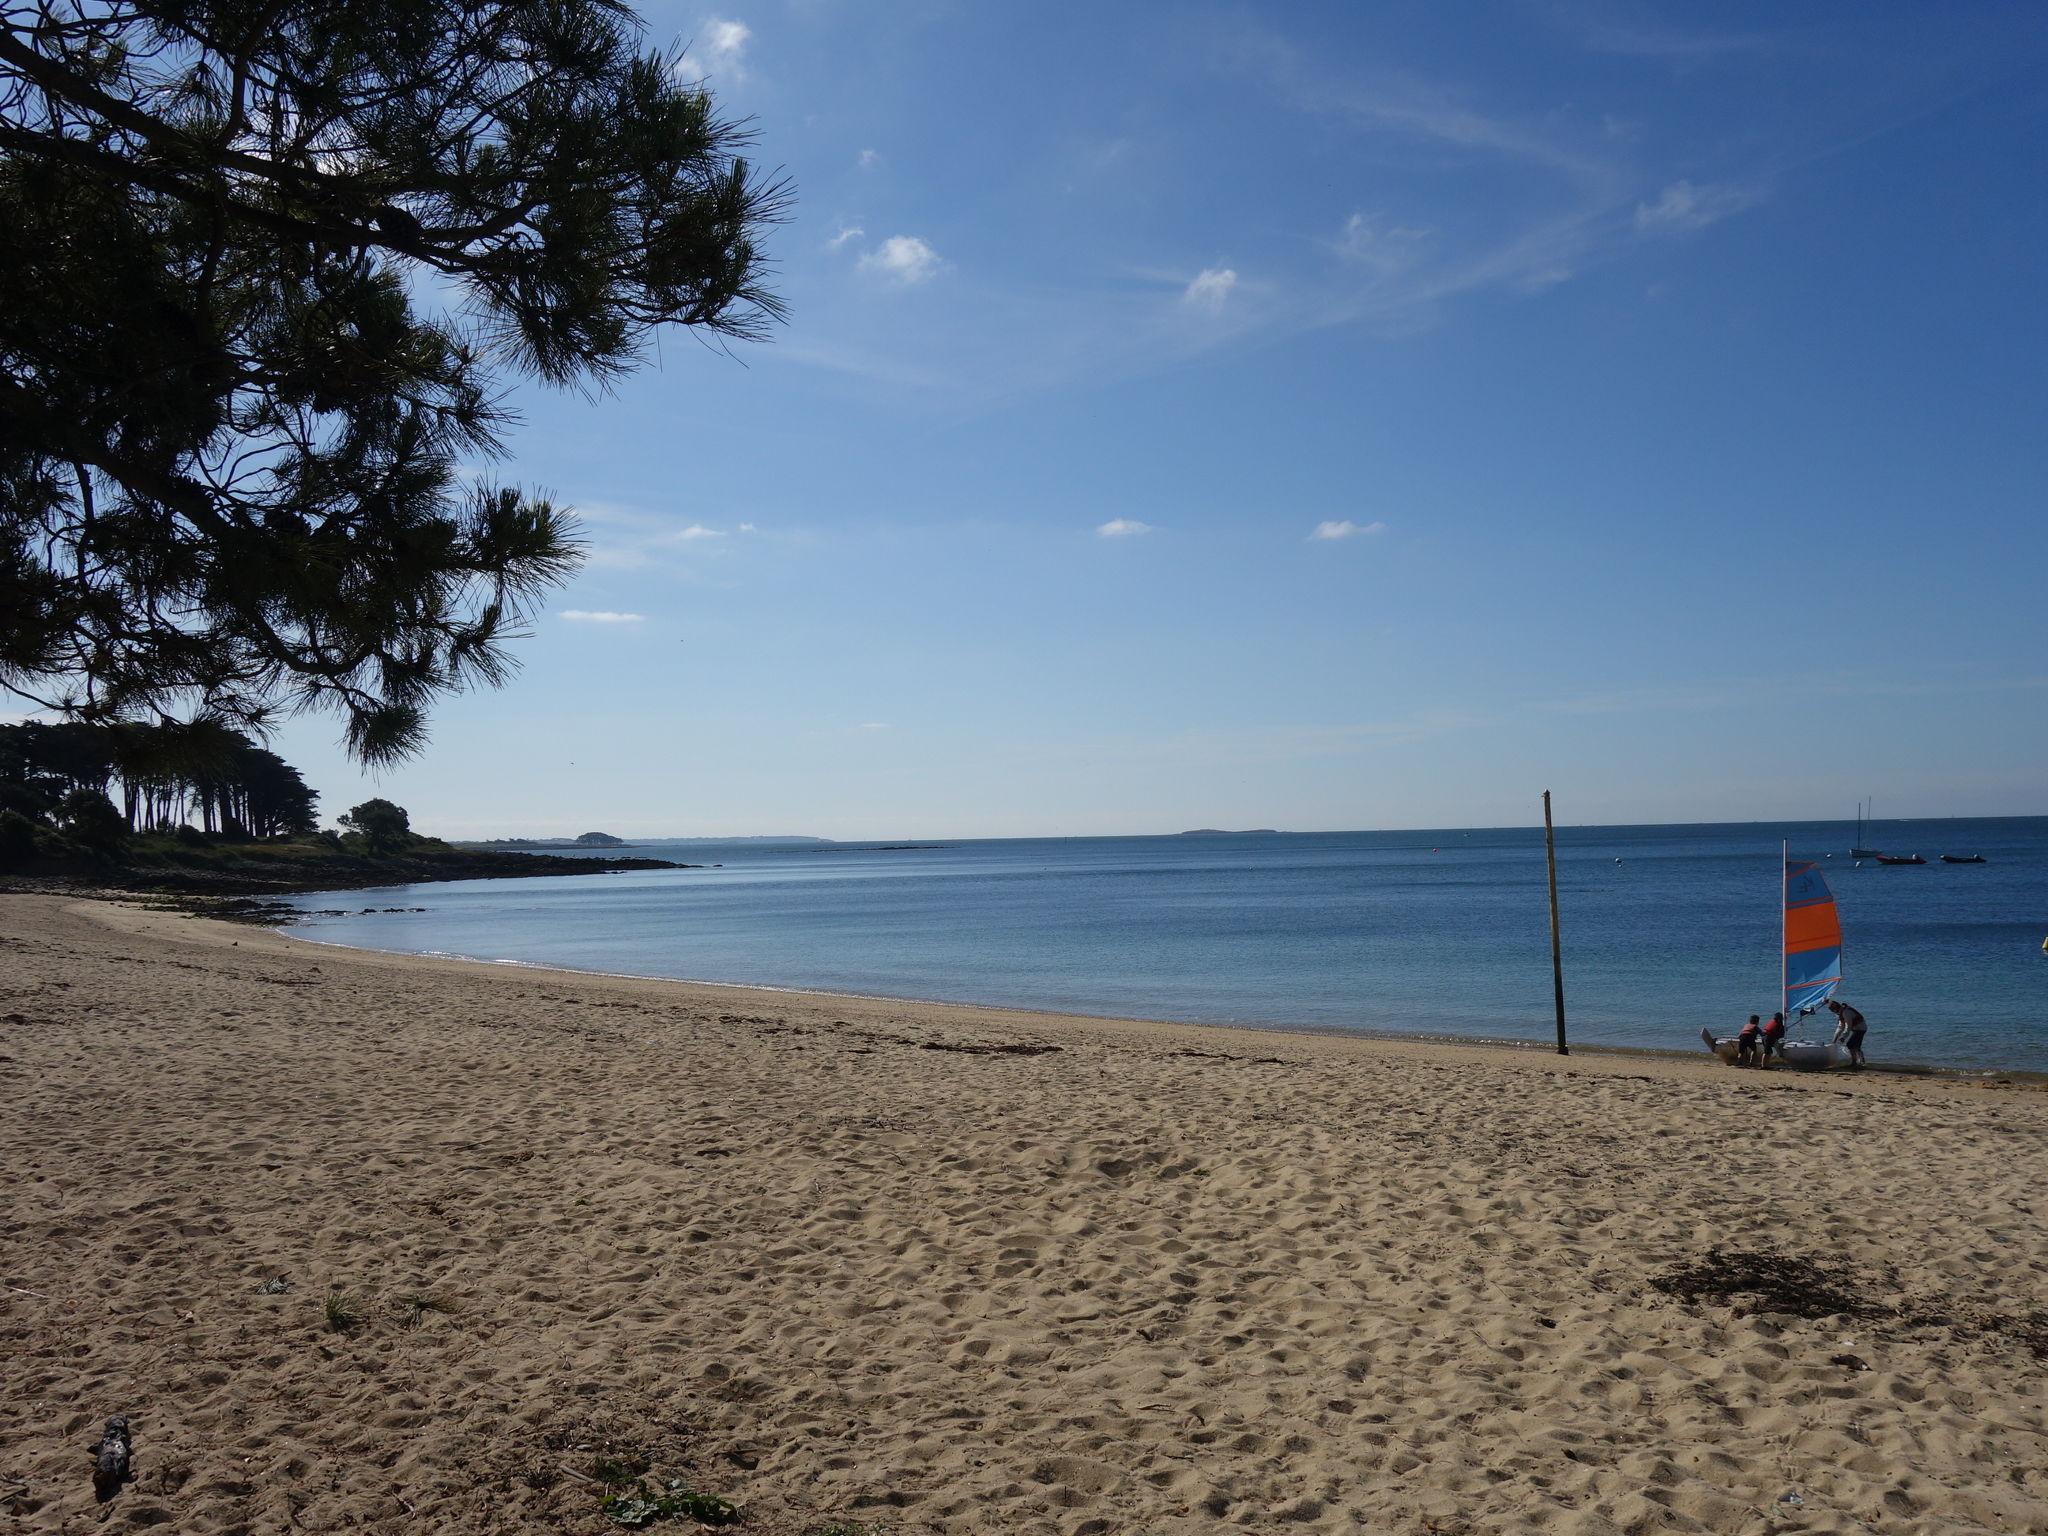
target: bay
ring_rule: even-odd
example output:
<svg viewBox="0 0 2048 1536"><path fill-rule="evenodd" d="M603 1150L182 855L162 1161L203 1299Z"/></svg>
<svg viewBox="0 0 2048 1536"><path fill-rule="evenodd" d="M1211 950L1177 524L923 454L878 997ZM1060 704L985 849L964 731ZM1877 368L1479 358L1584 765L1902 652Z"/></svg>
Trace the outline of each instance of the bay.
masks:
<svg viewBox="0 0 2048 1536"><path fill-rule="evenodd" d="M630 974L1174 1020L1548 1042L1553 1033L1542 831L1517 828L858 844L642 843L623 850L721 866L603 876L475 881L293 898L301 908L420 906L426 911L313 918L297 932L333 943ZM1855 865L1852 822L1559 828L1558 848L1567 1002L1574 1043L1696 1049L1701 1027L1728 1034L1750 1013L1772 1011L1779 976L1779 843L1820 860L1837 896L1845 937L1843 996L1869 1017L1871 1059L1971 1068L2048 1069L2048 817L1880 823L1869 837L1890 852L1922 852L1926 867ZM1984 865L1941 865L1942 853L1983 853ZM1794 1026L1793 1035L1826 1038L1825 1019Z"/></svg>

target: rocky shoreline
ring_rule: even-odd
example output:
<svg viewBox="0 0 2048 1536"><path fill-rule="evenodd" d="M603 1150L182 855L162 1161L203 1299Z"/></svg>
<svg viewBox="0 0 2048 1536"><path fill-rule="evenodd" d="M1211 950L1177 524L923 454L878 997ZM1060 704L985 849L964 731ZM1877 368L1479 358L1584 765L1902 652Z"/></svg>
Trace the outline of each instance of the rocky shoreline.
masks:
<svg viewBox="0 0 2048 1536"><path fill-rule="evenodd" d="M152 898L238 920L270 920L270 914L299 915L275 898L309 892L358 890L459 880L575 876L704 867L645 857L571 857L452 850L374 858L340 853L330 858L261 858L232 864L115 864L87 865L0 877L0 892L74 896L98 899Z"/></svg>

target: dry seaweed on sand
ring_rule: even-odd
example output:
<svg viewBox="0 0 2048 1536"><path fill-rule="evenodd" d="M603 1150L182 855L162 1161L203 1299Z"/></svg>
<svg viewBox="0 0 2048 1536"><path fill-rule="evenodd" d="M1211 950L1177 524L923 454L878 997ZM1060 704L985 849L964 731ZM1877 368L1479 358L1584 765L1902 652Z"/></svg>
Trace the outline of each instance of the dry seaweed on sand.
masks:
<svg viewBox="0 0 2048 1536"><path fill-rule="evenodd" d="M1699 1260L1675 1266L1650 1280L1651 1288L1686 1302L1724 1302L1738 1297L1754 1301L1756 1310L1809 1319L1844 1317L1870 1319L1889 1326L1943 1328L1965 1338L2004 1340L2048 1360L2048 1310L2005 1311L1992 1304L1941 1295L1914 1297L1903 1295L1897 1273L1887 1267L1864 1275L1845 1265L1768 1250L1728 1250L1716 1248ZM1857 1356L1837 1356L1834 1363L1869 1369Z"/></svg>
<svg viewBox="0 0 2048 1536"><path fill-rule="evenodd" d="M1837 1316L1865 1316L1879 1310L1868 1298L1894 1292L1897 1278L1888 1273L1864 1277L1845 1266L1772 1251L1714 1249L1696 1261L1676 1266L1650 1280L1652 1288L1687 1302L1723 1301L1739 1296L1759 1299L1762 1309L1809 1319Z"/></svg>

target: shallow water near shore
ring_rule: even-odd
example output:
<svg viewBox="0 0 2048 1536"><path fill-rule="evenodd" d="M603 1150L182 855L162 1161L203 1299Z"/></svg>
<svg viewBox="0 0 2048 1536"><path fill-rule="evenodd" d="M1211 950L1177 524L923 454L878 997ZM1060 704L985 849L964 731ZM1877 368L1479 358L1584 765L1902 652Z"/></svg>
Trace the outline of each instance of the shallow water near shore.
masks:
<svg viewBox="0 0 2048 1536"><path fill-rule="evenodd" d="M653 976L1176 1020L1546 1041L1553 1035L1541 829L1475 830L967 841L943 844L635 844L629 851L723 866L605 876L477 881L292 898L302 910L403 903L426 911L309 919L301 934L347 945ZM1777 984L1779 841L1823 861L1846 933L1843 996L1869 1016L1871 1059L1967 1068L2048 1070L2048 817L1881 823L1873 845L1928 857L1926 867L1855 866L1852 823L1561 828L1557 839L1570 1035L1582 1044L1689 1049L1703 1026L1728 1033L1750 1012L1770 1013ZM1825 1038L1831 1018L1795 1025L1793 1036ZM1941 865L1941 853L1984 854L1985 865Z"/></svg>

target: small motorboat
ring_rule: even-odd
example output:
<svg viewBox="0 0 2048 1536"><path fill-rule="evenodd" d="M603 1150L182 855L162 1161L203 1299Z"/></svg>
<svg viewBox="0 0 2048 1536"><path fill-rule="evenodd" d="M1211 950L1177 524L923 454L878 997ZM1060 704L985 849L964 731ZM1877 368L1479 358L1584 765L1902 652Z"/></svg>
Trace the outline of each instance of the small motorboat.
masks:
<svg viewBox="0 0 2048 1536"><path fill-rule="evenodd" d="M1941 861L1947 864L1984 864L1988 861L1980 854L1969 855L1965 856L1941 854Z"/></svg>
<svg viewBox="0 0 2048 1536"><path fill-rule="evenodd" d="M1907 856L1894 856L1878 855L1876 860L1880 865L1889 866L1911 866L1924 865L1927 861L1922 857L1916 854Z"/></svg>

